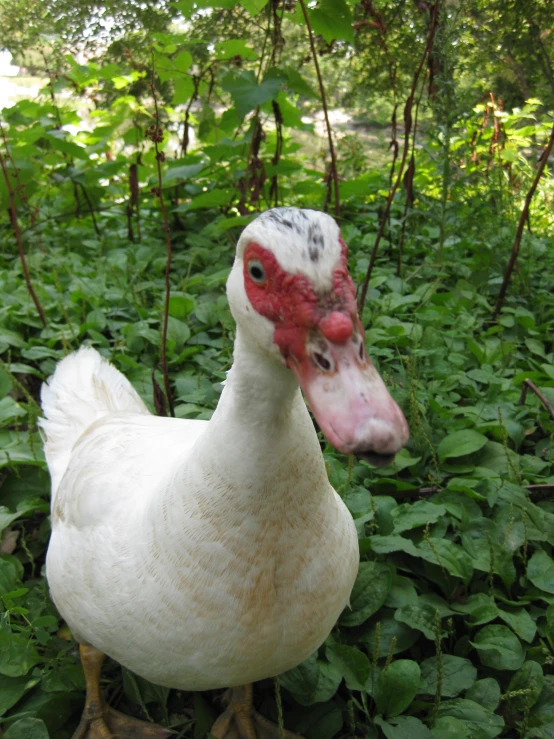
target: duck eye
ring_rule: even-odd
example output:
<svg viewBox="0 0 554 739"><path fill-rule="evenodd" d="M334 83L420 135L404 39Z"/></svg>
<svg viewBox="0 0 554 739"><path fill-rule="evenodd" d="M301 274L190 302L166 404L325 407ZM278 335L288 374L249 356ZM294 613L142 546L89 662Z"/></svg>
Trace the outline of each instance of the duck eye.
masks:
<svg viewBox="0 0 554 739"><path fill-rule="evenodd" d="M261 284L265 282L267 278L264 268L260 261L256 259L251 259L248 263L248 273L252 280L257 283Z"/></svg>

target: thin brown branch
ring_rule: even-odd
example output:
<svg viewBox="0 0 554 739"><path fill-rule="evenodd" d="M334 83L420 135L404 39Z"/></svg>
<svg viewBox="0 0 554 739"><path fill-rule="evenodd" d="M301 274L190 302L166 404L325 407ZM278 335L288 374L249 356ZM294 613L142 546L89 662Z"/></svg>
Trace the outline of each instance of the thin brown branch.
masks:
<svg viewBox="0 0 554 739"><path fill-rule="evenodd" d="M529 379L525 379L522 388L521 395L519 401L519 405L524 405L526 400L527 394L529 389L531 389L539 399L543 405L549 413L552 420L554 420L554 409L551 404L546 397L536 385Z"/></svg>
<svg viewBox="0 0 554 739"><path fill-rule="evenodd" d="M391 491L388 494L398 499L423 497L437 494L443 491L445 489L438 486L430 486L414 490L402 491ZM528 490L531 495L554 490L554 483L545 483L541 484L534 484L522 486L525 490Z"/></svg>
<svg viewBox="0 0 554 739"><path fill-rule="evenodd" d="M5 158L0 150L0 164L9 195L10 205L11 220L17 244L25 280L30 295L35 305L44 326L48 325L44 311L32 284L24 252L22 240L17 215L15 192L14 191L10 181L10 175L7 168Z"/></svg>
<svg viewBox="0 0 554 739"><path fill-rule="evenodd" d="M440 0L435 1L426 45L413 77L411 89L404 108L404 142L402 156L395 182L389 192L384 212L381 218L377 236L372 250L368 267L360 294L359 311L362 314L372 273L379 247L385 228L396 192L402 179L407 158L410 147L412 124L412 109L419 79L425 63L431 51L438 25Z"/></svg>
<svg viewBox="0 0 554 739"><path fill-rule="evenodd" d="M493 320L497 319L503 306L512 273L517 260L520 248L524 227L528 219L530 205L533 197L543 173L554 145L554 123L546 146L541 155L534 179L525 199L524 205L522 209L514 242L510 259L506 268L503 281L500 290L493 315Z"/></svg>
<svg viewBox="0 0 554 739"><path fill-rule="evenodd" d="M80 186L81 190L89 208L89 212L91 216L93 224L94 229L97 236L101 236L100 230L97 223L94 209L88 193L84 185L80 182L75 182Z"/></svg>
<svg viewBox="0 0 554 739"><path fill-rule="evenodd" d="M331 173L334 185L335 207L335 217L340 218L340 199L338 173L336 156L329 117L324 86L315 45L313 34L306 7L304 0L299 0L308 32L310 45L318 80L323 110L328 137L330 157L331 157Z"/></svg>
<svg viewBox="0 0 554 739"><path fill-rule="evenodd" d="M165 275L165 297L161 345L161 361L164 387L171 416L175 416L174 407L170 387L167 360L167 352L166 348L168 327L170 291L170 273L172 257L172 250L169 224L163 196L161 163L165 160L165 154L159 150L159 145L163 140L163 131L160 126L159 110L155 86L155 77L154 58L152 54L152 69L151 90L153 97L155 109L155 124L147 130L146 135L151 139L155 146L158 181L158 186L152 190L159 199L162 216L167 252Z"/></svg>

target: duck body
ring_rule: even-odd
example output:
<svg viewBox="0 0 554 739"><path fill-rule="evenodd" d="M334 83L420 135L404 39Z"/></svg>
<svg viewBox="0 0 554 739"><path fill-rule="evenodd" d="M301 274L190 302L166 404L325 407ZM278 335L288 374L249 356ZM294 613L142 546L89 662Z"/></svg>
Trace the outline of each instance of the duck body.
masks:
<svg viewBox="0 0 554 739"><path fill-rule="evenodd" d="M226 289L237 327L233 365L215 413L209 422L153 417L128 381L93 349L84 348L62 360L49 384L43 387L45 451L52 479L52 535L45 568L53 600L79 642L103 652L155 683L188 691L241 685L278 674L299 664L323 643L348 601L357 574L359 557L356 530L348 510L329 483L316 431L300 392L301 386L325 435L340 451L372 454L387 461L408 439L405 419L368 358L346 263L346 250L335 221L323 213L286 208L267 212L244 229Z"/></svg>
<svg viewBox="0 0 554 739"><path fill-rule="evenodd" d="M314 428L294 379L284 406L281 386L275 392L274 418L255 418L256 403L231 424L243 380L236 367L228 378L221 402L211 422L181 420L128 412L110 413L85 429L73 449L69 464L54 499L52 536L47 559L47 575L52 597L79 642L92 645L156 684L191 690L234 686L281 673L302 661L324 641L347 602L358 568L357 536L350 514L329 483ZM75 362L87 349L67 359Z"/></svg>

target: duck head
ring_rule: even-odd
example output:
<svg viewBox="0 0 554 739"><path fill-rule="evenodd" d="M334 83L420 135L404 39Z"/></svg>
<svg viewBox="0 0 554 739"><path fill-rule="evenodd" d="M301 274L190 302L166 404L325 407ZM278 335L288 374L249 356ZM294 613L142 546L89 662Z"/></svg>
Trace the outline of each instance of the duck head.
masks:
<svg viewBox="0 0 554 739"><path fill-rule="evenodd" d="M347 248L333 217L318 211L289 208L276 208L263 213L245 228L238 242L235 261L227 286L230 307L241 333L264 355L285 366L293 372L319 425L329 442L341 452L355 454L378 466L387 465L408 440L408 426L401 410L389 393L366 351L364 329L357 312L355 288L347 268Z"/></svg>

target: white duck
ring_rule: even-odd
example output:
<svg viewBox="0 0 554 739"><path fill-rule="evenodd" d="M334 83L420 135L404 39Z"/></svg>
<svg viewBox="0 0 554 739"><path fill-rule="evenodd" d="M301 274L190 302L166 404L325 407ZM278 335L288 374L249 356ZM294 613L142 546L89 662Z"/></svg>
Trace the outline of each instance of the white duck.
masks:
<svg viewBox="0 0 554 739"><path fill-rule="evenodd" d="M407 422L366 355L362 325L356 313L355 291L346 266L346 248L333 218L317 211L280 208L263 213L242 232L227 287L230 308L237 324L233 366L211 422L152 416L127 380L92 348L83 348L61 361L42 393L46 455L52 479L52 535L47 557L47 576L53 600L79 642L87 683L87 703L76 737L161 736L164 730L131 721L103 705L97 682L104 653L156 684L187 690L240 686L281 673L300 663L322 644L347 603L359 567L356 531L349 512L328 481L318 439L298 386L303 390L323 432L335 447L346 453L369 454L376 461L388 459L408 441ZM214 737L239 736L249 739L273 734L268 722L253 711L251 689L235 689L228 708L212 729Z"/></svg>

